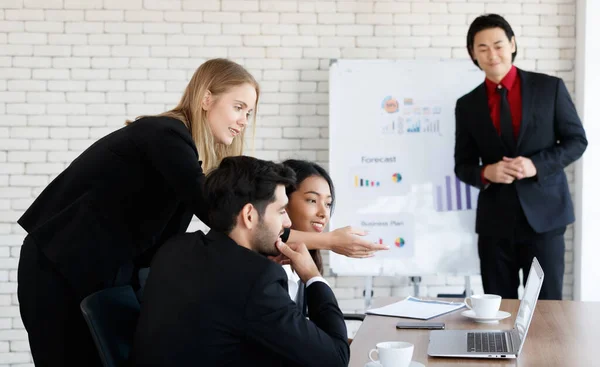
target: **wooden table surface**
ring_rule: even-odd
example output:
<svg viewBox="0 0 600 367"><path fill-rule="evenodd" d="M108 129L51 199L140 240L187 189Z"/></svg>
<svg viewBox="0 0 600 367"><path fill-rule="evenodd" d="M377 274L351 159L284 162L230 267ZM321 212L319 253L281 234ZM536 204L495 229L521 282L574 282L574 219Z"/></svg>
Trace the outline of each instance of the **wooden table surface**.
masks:
<svg viewBox="0 0 600 367"><path fill-rule="evenodd" d="M428 357L427 352L430 330L399 330L394 327L399 320L418 321L409 319L368 315L357 332L351 345L350 367L363 367L369 361L368 352L375 347L376 343L384 341L406 341L415 344L413 359L427 366L498 366L600 366L600 302L552 301L539 300L537 304L523 349L518 359L471 359ZM512 329L519 305L519 300L502 300L501 310L512 313L510 317L495 324L485 324L477 323L461 315L463 309L429 320L446 323L446 330L461 329ZM386 298L375 301L377 307L402 300L398 298Z"/></svg>

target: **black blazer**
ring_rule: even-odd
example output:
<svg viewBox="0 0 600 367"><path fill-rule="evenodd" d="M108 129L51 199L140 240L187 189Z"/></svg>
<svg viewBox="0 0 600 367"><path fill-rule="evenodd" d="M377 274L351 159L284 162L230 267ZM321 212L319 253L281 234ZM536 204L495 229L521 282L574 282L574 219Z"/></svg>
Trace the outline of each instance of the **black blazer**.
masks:
<svg viewBox="0 0 600 367"><path fill-rule="evenodd" d="M574 221L573 207L564 168L582 156L587 146L586 135L573 103L562 79L543 74L523 71L518 69L521 80L522 108L522 121L517 143L516 155L530 158L538 171L535 177L519 180L510 185L492 183L484 188L481 179L481 172L484 165L496 163L509 154L492 122L484 83L458 100L456 106L455 173L461 181L481 189L478 200L476 230L479 234L496 236L504 234L503 229L508 227L515 217L514 207L510 204L516 190L518 201L531 227L539 234L563 227Z"/></svg>
<svg viewBox="0 0 600 367"><path fill-rule="evenodd" d="M44 253L80 295L85 296L97 290L111 285L120 265L134 260L144 267L158 246L175 234L185 232L193 213L206 222L204 199L202 193L204 178L196 148L190 133L182 122L168 117L147 117L136 121L100 139L81 154L42 192L18 222L29 234Z"/></svg>
<svg viewBox="0 0 600 367"><path fill-rule="evenodd" d="M308 312L306 300L306 287L305 283L301 282L298 289L296 298L296 302L297 306L300 310L300 311L304 316L308 317Z"/></svg>
<svg viewBox="0 0 600 367"><path fill-rule="evenodd" d="M343 317L332 291L326 284L318 282L307 287L306 294L310 320L305 317L289 296L287 289L287 276L282 267L259 254L238 245L226 235L213 231L205 235L200 231L175 237L160 248L153 260L143 296L142 307L134 342L132 358L136 366L347 366L349 359L347 332Z"/></svg>

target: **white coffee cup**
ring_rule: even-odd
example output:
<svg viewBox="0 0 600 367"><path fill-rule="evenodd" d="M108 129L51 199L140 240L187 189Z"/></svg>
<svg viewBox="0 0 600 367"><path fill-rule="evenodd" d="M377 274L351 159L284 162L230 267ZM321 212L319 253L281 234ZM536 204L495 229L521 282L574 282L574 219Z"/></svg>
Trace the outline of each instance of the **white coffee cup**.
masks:
<svg viewBox="0 0 600 367"><path fill-rule="evenodd" d="M387 341L389 342L381 342L376 344L376 349L371 349L369 352L369 358L371 361L378 362L371 356L375 351L378 355L379 363L384 367L408 367L411 362L414 349L414 344L407 342Z"/></svg>
<svg viewBox="0 0 600 367"><path fill-rule="evenodd" d="M488 318L493 318L497 316L500 306L502 298L501 296L492 294L483 294L479 295L474 295L470 297L465 298L465 303L468 308L474 311L474 312L477 317ZM469 300L471 301L471 305L469 305Z"/></svg>

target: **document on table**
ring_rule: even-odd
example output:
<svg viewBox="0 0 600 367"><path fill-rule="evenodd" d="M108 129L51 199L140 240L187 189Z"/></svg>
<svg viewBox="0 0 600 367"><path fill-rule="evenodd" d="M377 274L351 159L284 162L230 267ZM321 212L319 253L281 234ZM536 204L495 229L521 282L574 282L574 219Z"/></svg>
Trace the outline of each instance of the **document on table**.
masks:
<svg viewBox="0 0 600 367"><path fill-rule="evenodd" d="M383 307L367 310L365 314L371 314L375 315L399 317L426 320L466 307L464 302L449 302L434 300L423 300L410 296L403 300Z"/></svg>

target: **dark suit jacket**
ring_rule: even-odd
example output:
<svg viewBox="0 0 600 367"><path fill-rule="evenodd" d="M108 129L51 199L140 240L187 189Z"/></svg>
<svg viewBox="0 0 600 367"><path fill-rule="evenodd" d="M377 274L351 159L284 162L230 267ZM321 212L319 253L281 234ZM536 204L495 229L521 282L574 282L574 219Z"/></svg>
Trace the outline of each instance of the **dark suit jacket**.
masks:
<svg viewBox="0 0 600 367"><path fill-rule="evenodd" d="M190 133L182 122L168 117L148 117L136 121L100 139L81 154L42 192L18 222L33 238L38 246L81 296L85 296L96 290L110 286L120 266L133 260L144 263L165 240L176 234L185 232L194 212L201 220L206 220L203 192L204 175L198 160L198 154Z"/></svg>
<svg viewBox="0 0 600 367"><path fill-rule="evenodd" d="M282 267L259 254L238 245L226 235L213 231L205 235L199 231L175 237L162 246L154 258L144 292L141 313L134 341L132 356L136 366L338 366L346 366L350 358L345 322L332 291L326 284L319 282L310 285L306 290L310 321L305 318L287 293L287 276Z"/></svg>
<svg viewBox="0 0 600 367"><path fill-rule="evenodd" d="M297 306L300 310L300 311L304 316L308 317L308 312L306 300L306 287L305 283L301 282L298 289L296 298L296 302Z"/></svg>
<svg viewBox="0 0 600 367"><path fill-rule="evenodd" d="M529 224L538 234L563 227L574 221L573 207L564 168L582 156L587 144L585 133L570 96L562 80L548 75L517 70L521 79L522 109L522 121L517 143L516 155L530 158L538 171L535 177L519 180L510 185L500 184L491 184L486 188L482 185L481 174L483 166L497 162L509 154L491 120L486 91L484 83L458 100L456 106L455 173L461 181L481 189L478 200L476 231L481 235L502 236L515 218L514 200L521 206ZM515 190L518 198L513 200Z"/></svg>

